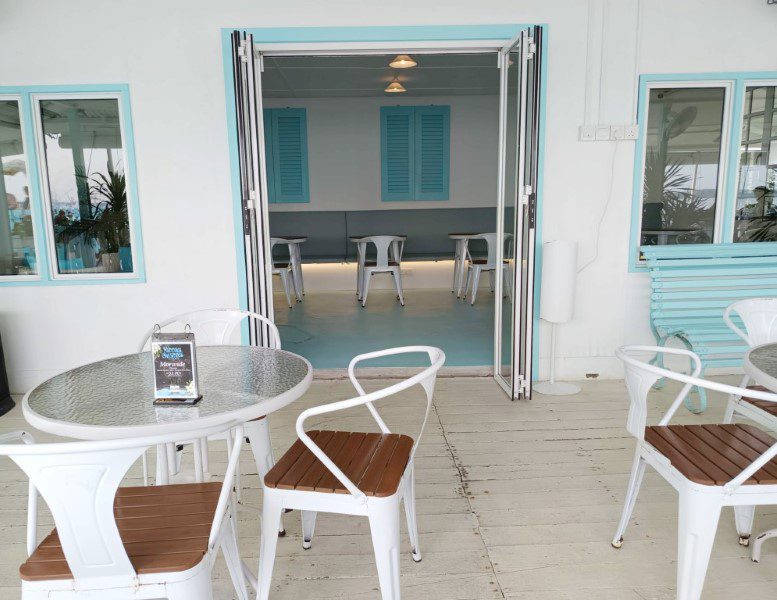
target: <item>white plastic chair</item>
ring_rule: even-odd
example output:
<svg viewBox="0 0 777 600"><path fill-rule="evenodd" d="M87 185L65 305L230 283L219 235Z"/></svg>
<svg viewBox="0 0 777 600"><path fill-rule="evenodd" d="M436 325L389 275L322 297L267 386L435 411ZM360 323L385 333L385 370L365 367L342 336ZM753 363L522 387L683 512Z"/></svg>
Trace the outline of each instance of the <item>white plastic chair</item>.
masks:
<svg viewBox="0 0 777 600"><path fill-rule="evenodd" d="M485 241L487 246L487 259L473 259L468 245L466 250L468 263L466 280L465 285L464 297L465 299L471 282L472 286L470 294L470 304L474 305L476 299L480 278L482 272L489 272L491 290L494 291L494 276L496 271L497 265L496 253L497 249L497 233L484 233L471 238L472 240L481 239ZM508 269L503 269L504 278L507 279L507 273ZM506 283L504 287L509 290L510 286ZM508 260L503 260L504 264L508 266ZM509 253L511 245L506 248Z"/></svg>
<svg viewBox="0 0 777 600"><path fill-rule="evenodd" d="M735 302L728 306L724 312L723 318L727 325L751 347L769 343L777 343L777 298L752 298ZM724 423L733 423L736 417L742 417L749 419L770 430L777 432L777 406L746 396L737 396L733 395L729 397L724 418ZM745 374L739 386L750 390L770 391L761 386L748 386L750 378ZM751 532L740 533L740 545L749 546ZM745 328L744 331L733 322L732 313L738 314ZM770 533L767 537L774 537L777 533ZM757 551L754 547L753 553L756 560Z"/></svg>
<svg viewBox="0 0 777 600"><path fill-rule="evenodd" d="M294 275L293 257L290 253L290 258L288 262L277 262L273 259L272 275L276 275L280 276L282 284L289 308L293 308L291 290L293 285L298 300L301 300L300 290L297 290ZM272 237L270 241L270 253L272 258L274 247L278 244L287 244L288 242L280 238Z"/></svg>
<svg viewBox="0 0 777 600"><path fill-rule="evenodd" d="M235 436L224 482L179 486L118 488L131 466L149 446L172 441L169 435L107 441L40 444L9 444L7 439L0 439L0 454L9 457L30 477L32 496L39 492L50 509L57 529L40 544L36 543L34 528L28 532L28 550L30 557L20 569L23 600L48 600L81 598L126 599L169 598L173 600L213 600L211 574L218 548L222 549L238 598L248 598L237 542L231 488L243 437L242 426L235 424ZM154 527L154 544L141 550L129 540L137 540L143 520L155 519L154 510L167 517L172 526L165 529ZM196 504L206 512L175 510L175 499ZM196 437L206 437L224 428L209 428L196 432ZM183 528L192 529L192 535L186 539L180 533ZM178 545L185 542L191 552L185 553ZM193 535L196 528L203 528L201 537ZM128 538L126 546L121 534Z"/></svg>
<svg viewBox="0 0 777 600"><path fill-rule="evenodd" d="M188 324L194 334L197 346L213 346L228 345L236 342L240 327L246 323L252 326L267 328L268 337L266 347L280 349L281 343L278 330L274 323L262 315L244 310L215 308L194 311L175 316L158 323L163 331L174 327L183 330ZM166 472L174 474L179 471L183 446L190 444L194 447L195 481L202 482L209 469L208 447L207 440L187 440L168 445L165 449L157 449L157 481L159 481L162 473ZM263 417L244 423L244 429L261 479L274 464L268 418ZM236 493L238 502L242 502L241 491L241 476L239 468L236 474ZM153 332L153 328L145 335L138 351L143 352L148 346ZM144 483L148 483L146 458L144 453ZM212 439L228 439L223 434ZM160 462L166 458L166 466Z"/></svg>
<svg viewBox="0 0 777 600"><path fill-rule="evenodd" d="M311 546L317 511L366 516L369 520L381 591L383 600L400 600L399 559L400 518L399 513L400 500L404 504L413 557L416 562L421 560L415 509L414 456L430 411L436 376L445 359L443 350L425 345L384 350L360 355L354 358L349 365L349 378L360 396L355 398L308 409L302 412L296 421L297 441L265 478L262 537L260 555L258 600L268 600L278 536L270 534L278 523L284 508L300 509L302 513L303 549ZM431 365L412 377L380 390L367 394L355 376L355 367L362 361L379 357L408 353L427 353ZM426 408L420 431L415 441L408 437L392 434L373 405L374 401L390 397L418 384L425 388ZM366 405L382 434L368 434L337 432L306 432L303 425L308 418L355 407ZM298 464L309 464L310 468L299 473Z"/></svg>
<svg viewBox="0 0 777 600"><path fill-rule="evenodd" d="M26 543L27 555L30 556L35 550L37 546L37 504L38 492L30 479L28 490L27 525ZM14 431L0 435L0 446L16 443L31 444L35 443L34 437L29 433L25 431Z"/></svg>
<svg viewBox="0 0 777 600"><path fill-rule="evenodd" d="M398 299L403 307L404 302L401 272L401 261L405 239L398 236L369 236L360 239L358 243L359 249L359 267L357 271L357 295L365 308L369 290L369 286L372 275L379 273L390 273L393 277ZM376 259L372 260L367 260L367 247L369 243L374 244L376 249Z"/></svg>
<svg viewBox="0 0 777 600"><path fill-rule="evenodd" d="M751 425L727 424L691 425L668 425L671 419L694 386L729 394L740 395L748 391L737 387L699 378L702 367L699 357L690 350L647 346L626 346L616 350L616 356L624 363L626 384L630 401L626 430L638 440L622 516L612 542L615 548L621 548L624 533L636 501L646 465L652 466L679 494L677 600L696 600L700 598L722 506L733 506L739 534L752 528L753 506L777 504L777 440ZM657 426L647 427L647 396L654 384L663 377L685 384ZM635 358L635 354L662 353L689 357L694 366L692 375L681 374ZM777 402L777 394L752 390L751 395L763 401Z"/></svg>

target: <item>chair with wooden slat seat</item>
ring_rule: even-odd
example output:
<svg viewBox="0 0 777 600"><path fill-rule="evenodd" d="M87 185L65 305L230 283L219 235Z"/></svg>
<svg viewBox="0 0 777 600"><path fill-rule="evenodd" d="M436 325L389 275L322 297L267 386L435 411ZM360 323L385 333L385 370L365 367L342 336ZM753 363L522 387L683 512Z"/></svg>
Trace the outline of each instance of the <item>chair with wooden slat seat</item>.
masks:
<svg viewBox="0 0 777 600"><path fill-rule="evenodd" d="M400 600L399 569L399 503L404 503L413 558L416 562L421 560L415 509L414 455L429 415L437 373L445 361L445 354L439 349L425 345L384 350L354 357L349 366L349 376L359 396L355 398L308 409L302 412L296 421L297 440L265 477L262 537L258 578L259 582L258 600L268 600L278 536L272 534L284 509L300 509L302 514L303 548L311 547L317 512L328 512L366 516L369 520L381 591L383 600ZM365 360L392 355L424 352L432 364L416 375L383 389L367 394L355 376L356 365ZM391 433L372 402L391 397L416 385L421 385L425 391L426 409L419 433L415 441L408 436ZM347 409L365 404L382 433L369 433L315 430L306 432L303 424L310 417Z"/></svg>
<svg viewBox="0 0 777 600"><path fill-rule="evenodd" d="M497 233L484 233L472 237L471 240L485 240L487 247L487 258L472 258L468 244L466 251L467 270L463 298L465 299L471 283L470 304L474 305L479 287L480 277L483 272L489 272L491 290L494 291L495 285L495 274L497 270ZM502 271L505 280L504 291L508 291L510 287L507 283L507 279L510 263L505 259L502 264L506 266ZM512 240L512 236L505 234L505 256L509 257Z"/></svg>
<svg viewBox="0 0 777 600"><path fill-rule="evenodd" d="M365 308L372 276L381 273L387 273L392 275L398 299L401 305L404 306L404 297L401 272L401 261L405 242L405 238L400 236L378 235L359 238L358 246L357 289L357 297ZM367 253L369 244L374 244L376 253L374 260L367 260Z"/></svg>
<svg viewBox="0 0 777 600"><path fill-rule="evenodd" d="M677 577L677 600L696 600L700 599L722 506L734 507L738 533L749 532L752 525L752 507L758 505L777 505L777 439L752 425L736 424L670 425L670 421L694 387L740 396L748 394L756 401L777 403L777 393L747 389L701 379L702 363L700 358L690 350L643 346L625 346L616 351L617 357L623 362L630 403L626 430L638 440L622 515L612 545L619 549L623 542L623 535L634 507L646 466L651 465L679 494ZM657 426L647 426L647 394L661 377L685 384ZM692 375L681 374L638 359L636 355L657 353L685 356L691 360L693 367Z"/></svg>
<svg viewBox="0 0 777 600"><path fill-rule="evenodd" d="M281 348L280 336L277 328L273 322L265 317L254 312L235 309L217 308L192 311L166 319L158 324L162 330L182 330L188 325L194 334L198 346L218 346L234 343L241 327L246 326L254 328L262 346L277 349ZM197 482L204 481L209 470L208 440L185 440L157 450L157 483L168 483L163 473L175 474L179 471L183 449L190 444L194 451L194 475ZM261 417L242 424L254 458L260 479L273 466L274 460L267 417ZM236 499L242 505L242 490L241 473L239 468L235 476ZM141 352L147 348L154 329L146 333L139 348ZM226 441L227 452L232 441L223 432L210 441ZM146 460L145 454L143 460L144 484L148 484ZM279 533L284 534L282 525Z"/></svg>
<svg viewBox="0 0 777 600"><path fill-rule="evenodd" d="M281 261L273 262L271 273L280 277L287 302L289 308L293 308L292 297L292 287L294 284L293 276L294 266L290 260L285 262ZM270 243L270 253L272 257L274 247L278 244L286 244L287 242L280 238L272 237ZM299 293L297 299L300 300Z"/></svg>
<svg viewBox="0 0 777 600"><path fill-rule="evenodd" d="M20 568L23 600L98 598L102 600L165 598L176 600L213 600L211 574L218 548L223 552L238 598L246 600L248 596L237 543L231 496L231 490L243 438L242 427L238 423L224 482L118 488L130 467L150 445L170 443L170 435L111 441L13 445L0 437L0 454L10 457L31 479L31 513L36 509L34 500L39 492L50 509L56 528L37 544L34 515L28 524L28 558ZM198 438L212 435L224 428L211 428L193 432Z"/></svg>
<svg viewBox="0 0 777 600"><path fill-rule="evenodd" d="M764 344L777 342L777 298L750 298L733 303L724 310L723 319L731 331L743 340L750 348ZM724 423L733 423L736 417L745 418L755 422L773 432L777 432L777 405L746 396L730 396L728 402L724 418ZM750 378L745 374L739 386L752 391L769 391L766 387L755 385L748 385ZM740 532L740 544L746 546L750 543L751 531L743 529ZM743 324L744 330L737 325L731 316L736 313ZM744 526L748 522L752 525L755 507L751 507L752 514L747 521L741 521Z"/></svg>

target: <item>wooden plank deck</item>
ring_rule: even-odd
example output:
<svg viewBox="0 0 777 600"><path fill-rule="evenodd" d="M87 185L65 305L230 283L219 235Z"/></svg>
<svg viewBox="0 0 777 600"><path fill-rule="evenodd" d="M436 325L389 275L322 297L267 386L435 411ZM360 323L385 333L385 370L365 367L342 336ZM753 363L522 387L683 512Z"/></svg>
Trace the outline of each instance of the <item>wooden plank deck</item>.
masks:
<svg viewBox="0 0 777 600"><path fill-rule="evenodd" d="M489 378L439 379L432 413L417 457L418 514L423 562L413 563L403 529L402 590L404 599L474 600L500 598L532 600L668 600L674 598L677 502L675 492L654 473L648 472L622 550L613 550L609 544L619 517L634 447L625 430L627 403L623 382L586 382L577 397L537 397L530 403L510 403ZM282 600L346 598L362 600L379 598L368 524L363 518L320 515L311 550L303 551L298 513L284 516L288 535L279 541L271 598ZM738 597L764 598L777 596L777 542L766 542L761 564L753 564L738 543L730 508L723 514L705 587L704 600ZM19 598L18 566L24 559L25 483L21 472L5 458L0 461L0 526L4 542L0 558L0 598ZM305 398L271 417L273 440L278 456L294 442L293 423L302 408L352 396L349 382L317 380ZM421 393L412 391L378 407L392 430L416 436L422 408ZM363 408L310 421L310 428L372 431L369 414ZM240 512L240 551L252 564L258 562L259 522L250 512ZM247 447L242 458L246 501L260 504L259 483ZM713 394L707 414L698 417L682 411L678 423L715 423L722 415L723 403ZM220 559L215 570L215 598L233 598L225 566ZM764 507L757 510L755 532L777 525L777 507ZM670 402L672 388L651 395L651 417L655 419ZM27 427L18 408L0 420L0 432ZM226 459L225 447L213 444L211 451L212 471L222 470ZM41 509L40 539L50 531L52 519ZM386 382L368 381L367 389L375 389ZM138 468L132 470L130 483L138 483ZM40 442L53 439L38 433Z"/></svg>

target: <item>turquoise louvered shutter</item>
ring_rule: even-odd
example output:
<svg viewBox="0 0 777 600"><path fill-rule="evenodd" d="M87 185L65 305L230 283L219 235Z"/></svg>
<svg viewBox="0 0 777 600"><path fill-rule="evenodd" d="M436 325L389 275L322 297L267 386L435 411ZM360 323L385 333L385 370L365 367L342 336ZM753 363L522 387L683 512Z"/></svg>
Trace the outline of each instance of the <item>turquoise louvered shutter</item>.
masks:
<svg viewBox="0 0 777 600"><path fill-rule="evenodd" d="M307 143L306 110L301 108L285 108L281 109L269 109L269 119L265 118L265 123L270 122L269 140L266 145L269 149L267 153L269 200L274 203L286 203L309 202L309 185ZM266 128L266 140L269 133Z"/></svg>
<svg viewBox="0 0 777 600"><path fill-rule="evenodd" d="M265 163L267 171L268 197L268 202L275 203L275 192L274 185L275 181L274 170L274 163L273 142L274 136L273 132L272 109L263 109L264 127L265 155Z"/></svg>
<svg viewBox="0 0 777 600"><path fill-rule="evenodd" d="M415 117L414 107L389 106L391 107L381 107L381 175L382 201L414 200L415 188Z"/></svg>
<svg viewBox="0 0 777 600"><path fill-rule="evenodd" d="M415 200L448 200L449 196L450 129L450 106L416 106L415 114Z"/></svg>

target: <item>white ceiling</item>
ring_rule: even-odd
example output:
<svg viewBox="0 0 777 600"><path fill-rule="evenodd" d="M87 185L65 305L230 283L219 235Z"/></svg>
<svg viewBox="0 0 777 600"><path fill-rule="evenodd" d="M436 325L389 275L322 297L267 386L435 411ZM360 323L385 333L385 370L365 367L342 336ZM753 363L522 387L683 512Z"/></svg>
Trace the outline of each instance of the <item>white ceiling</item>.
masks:
<svg viewBox="0 0 777 600"><path fill-rule="evenodd" d="M270 98L357 97L389 97L396 94L388 94L383 91L395 76L408 90L404 96L497 95L499 84L496 53L482 54L457 54L413 55L419 66L409 69L394 69L388 66L396 55L266 57L262 83L264 96Z"/></svg>

